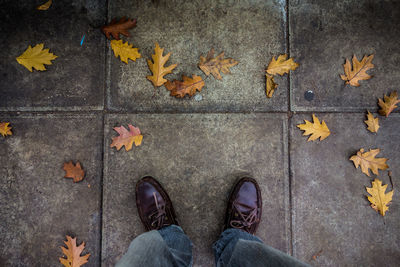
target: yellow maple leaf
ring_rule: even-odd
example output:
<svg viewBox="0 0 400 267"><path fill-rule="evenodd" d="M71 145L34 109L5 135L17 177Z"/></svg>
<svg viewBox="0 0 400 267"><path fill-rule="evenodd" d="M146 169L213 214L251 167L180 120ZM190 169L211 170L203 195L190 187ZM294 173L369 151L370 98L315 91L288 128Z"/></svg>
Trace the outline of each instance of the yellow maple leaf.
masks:
<svg viewBox="0 0 400 267"><path fill-rule="evenodd" d="M114 130L121 135L112 138L112 143L109 147L116 147L119 151L124 145L127 152L132 149L133 142L134 144L135 142L135 146L140 146L143 138L143 135L141 135L140 129L130 124L128 126L129 128L129 132L124 126L116 127L115 126Z"/></svg>
<svg viewBox="0 0 400 267"><path fill-rule="evenodd" d="M68 248L62 247L61 248L63 252L67 258L59 258L59 259L61 263L62 264L67 267L79 267L83 265L88 262L88 259L90 255L90 253L83 256L80 256L85 247L85 243L83 242L78 247L76 244L76 238L71 238L71 237L67 235L66 237L68 241L64 241L64 242L67 247Z"/></svg>
<svg viewBox="0 0 400 267"><path fill-rule="evenodd" d="M375 179L372 183L372 187L370 188L366 187L367 192L372 196L368 196L368 200L370 201L371 205L372 208L378 212L383 216L386 214L384 213L390 208L386 205L389 205L392 200L392 195L393 197L394 190L390 191L391 192L385 193L385 192L387 188L387 184L382 186L382 181L378 180L380 179Z"/></svg>
<svg viewBox="0 0 400 267"><path fill-rule="evenodd" d="M203 80L200 76L194 75L192 75L192 78L183 75L182 78L183 81L173 80L175 81L168 81L165 83L165 87L170 91L171 96L174 96L178 98L183 98L186 94L190 96L192 96L198 91L200 92L202 88L205 84Z"/></svg>
<svg viewBox="0 0 400 267"><path fill-rule="evenodd" d="M276 61L274 56L272 58L267 68L266 72L269 74L274 75L278 74L282 76L286 73L289 73L290 70L295 70L299 65L298 63L294 62L293 58L291 58L287 59L287 54L283 54L279 56L278 57Z"/></svg>
<svg viewBox="0 0 400 267"><path fill-rule="evenodd" d="M0 122L0 134L4 137L8 135L12 135L11 129L13 128L8 126L10 123L8 122Z"/></svg>
<svg viewBox="0 0 400 267"><path fill-rule="evenodd" d="M374 117L368 110L367 119L367 120L363 121L367 124L368 128L367 128L370 132L374 132L376 133L380 127L379 124L379 120L378 118L374 118Z"/></svg>
<svg viewBox="0 0 400 267"><path fill-rule="evenodd" d="M211 49L208 53L206 58L202 56L200 56L200 61L198 65L201 70L208 76L211 74L218 80L222 80L222 77L219 71L223 71L221 72L225 74L230 74L230 70L229 68L234 66L238 64L239 62L231 58L225 58L224 60L224 52L221 52L218 56L214 58L214 49Z"/></svg>
<svg viewBox="0 0 400 267"><path fill-rule="evenodd" d="M372 77L365 72L375 66L372 63L372 62L374 55L366 56L364 56L360 63L354 54L352 60L353 66L353 70L350 63L350 61L346 58L345 64L343 64L345 74L340 76L342 80L344 80L346 84L349 84L353 86L360 86L359 81L362 80L367 80L371 78Z"/></svg>
<svg viewBox="0 0 400 267"><path fill-rule="evenodd" d="M24 53L18 57L16 59L18 63L24 66L31 72L32 72L32 68L33 68L40 71L45 71L46 69L44 65L45 64L50 65L52 64L51 60L53 60L57 58L57 56L52 53L49 53L49 49L43 49L45 44L41 43L32 48L30 45Z"/></svg>
<svg viewBox="0 0 400 267"><path fill-rule="evenodd" d="M379 111L379 113L380 115L388 117L391 112L396 108L397 108L397 104L400 103L400 101L398 98L398 96L397 91L393 91L389 96L384 95L384 102L380 97L378 104L381 108Z"/></svg>
<svg viewBox="0 0 400 267"><path fill-rule="evenodd" d="M370 176L369 170L370 168L372 172L377 175L379 174L378 169L384 170L388 169L388 164L387 166L386 161L389 159L383 158L375 158L375 157L380 151L380 149L371 149L367 152L364 153L364 149L362 147L357 153L357 154L350 157L350 159L354 164L357 169L360 165L361 167L362 172L369 176Z"/></svg>
<svg viewBox="0 0 400 267"><path fill-rule="evenodd" d="M324 120L321 124L319 120L313 113L312 115L313 119L313 123L312 123L307 120L305 120L305 124L300 124L296 126L299 128L305 131L302 135L311 135L307 141L312 141L317 140L319 137L321 142L323 140L326 138L330 135L330 131L327 126Z"/></svg>
<svg viewBox="0 0 400 267"><path fill-rule="evenodd" d="M120 57L121 61L126 62L124 63L128 64L128 59L130 59L134 61L136 61L136 59L141 57L141 55L138 51L138 48L133 48L133 44L128 44L128 42L124 43L123 42L122 40L111 40L111 48L113 49L115 57Z"/></svg>
<svg viewBox="0 0 400 267"><path fill-rule="evenodd" d="M50 0L45 3L37 7L37 10L41 10L45 11L43 10L48 10L52 3L52 0Z"/></svg>
<svg viewBox="0 0 400 267"><path fill-rule="evenodd" d="M163 77L166 75L172 72L172 71L177 65L178 64L173 64L167 67L164 67L164 65L168 60L171 54L172 53L169 53L165 56L162 55L164 50L164 48L160 48L158 43L156 43L155 46L155 54L151 56L154 62L154 64L151 60L147 60L148 65L153 74L153 75L145 77L152 82L154 86L159 86L163 85L163 84L168 81Z"/></svg>
<svg viewBox="0 0 400 267"><path fill-rule="evenodd" d="M272 75L266 74L266 94L268 98L271 98L274 92L278 85L278 84L274 82L274 77Z"/></svg>

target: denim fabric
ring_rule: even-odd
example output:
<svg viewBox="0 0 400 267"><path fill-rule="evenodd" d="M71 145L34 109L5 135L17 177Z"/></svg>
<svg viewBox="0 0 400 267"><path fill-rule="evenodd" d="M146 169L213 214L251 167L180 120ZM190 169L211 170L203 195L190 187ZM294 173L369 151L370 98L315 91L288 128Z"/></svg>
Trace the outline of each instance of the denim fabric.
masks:
<svg viewBox="0 0 400 267"><path fill-rule="evenodd" d="M192 244L190 240L179 226L172 225L163 228L158 231L155 230L144 233L135 238L131 243L126 253L115 266L118 267L134 267L138 266L142 267L146 266L157 267L183 267L192 266Z"/></svg>
<svg viewBox="0 0 400 267"><path fill-rule="evenodd" d="M215 255L216 267L223 267L227 266L232 267L278 267L289 266L297 267L310 266L280 251L266 245L257 237L241 230L231 228L224 231L221 235L219 240L213 244L213 248Z"/></svg>
<svg viewBox="0 0 400 267"><path fill-rule="evenodd" d="M118 267L142 267L146 266L153 267L183 267L192 266L192 243L179 226L172 225L163 228L158 231L151 231L140 235L131 242L127 252L116 265ZM215 254L216 267L238 267L293 266L298 267L309 266L282 252L266 245L257 237L240 230L231 228L224 231L221 235L219 240L212 246Z"/></svg>

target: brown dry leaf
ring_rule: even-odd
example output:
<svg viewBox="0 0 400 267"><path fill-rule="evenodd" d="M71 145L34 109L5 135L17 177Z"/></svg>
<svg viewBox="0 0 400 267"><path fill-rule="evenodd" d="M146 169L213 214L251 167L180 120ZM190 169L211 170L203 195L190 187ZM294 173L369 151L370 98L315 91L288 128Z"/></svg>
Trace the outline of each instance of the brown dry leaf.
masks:
<svg viewBox="0 0 400 267"><path fill-rule="evenodd" d="M143 135L141 135L140 129L130 124L127 126L129 127L129 131L123 126L118 127L114 127L114 130L120 134L119 136L115 137L112 138L112 143L109 147L116 147L119 151L124 145L127 152L132 149L133 142L134 144L135 142L135 146L140 146L143 138Z"/></svg>
<svg viewBox="0 0 400 267"><path fill-rule="evenodd" d="M377 133L378 129L380 128L379 124L379 120L378 118L374 118L374 117L368 110L367 119L367 120L363 121L367 124L368 128L367 128L370 132Z"/></svg>
<svg viewBox="0 0 400 267"><path fill-rule="evenodd" d="M353 70L350 63L350 61L346 58L345 64L343 64L345 74L343 75L342 73L341 78L342 80L346 81L346 84L350 84L352 86L360 86L359 81L362 80L367 80L371 78L372 77L365 72L375 66L372 63L372 62L374 55L366 56L364 56L360 63L354 54L352 60L353 66Z"/></svg>
<svg viewBox="0 0 400 267"><path fill-rule="evenodd" d="M392 200L392 198L394 190L390 191L391 192L385 193L385 192L387 188L387 184L382 186L382 181L378 180L380 179L375 179L372 183L372 187L370 188L366 187L367 192L372 196L368 196L368 200L370 201L371 205L372 208L378 212L383 216L386 214L384 213L390 208L386 205L389 205Z"/></svg>
<svg viewBox="0 0 400 267"><path fill-rule="evenodd" d="M155 54L151 56L154 62L154 64L151 60L147 60L148 65L153 74L153 75L145 77L152 82L154 86L160 86L167 82L167 80L162 76L164 76L172 72L172 71L177 65L178 64L173 64L167 67L164 67L164 65L168 60L171 54L172 53L169 53L165 56L162 55L164 50L164 48L160 48L158 43L156 43L155 46Z"/></svg>
<svg viewBox="0 0 400 267"><path fill-rule="evenodd" d="M62 246L61 248L64 254L67 258L59 258L59 259L61 263L62 264L67 267L79 267L83 265L88 262L88 259L90 255L90 253L89 253L85 255L81 256L81 254L85 247L85 242L82 242L78 247L76 244L76 238L72 238L68 235L66 236L67 240L68 241L64 241L65 245L68 247L66 248Z"/></svg>
<svg viewBox="0 0 400 267"><path fill-rule="evenodd" d="M45 3L37 7L37 10L43 10L41 11L48 10L52 3L52 0L50 0Z"/></svg>
<svg viewBox="0 0 400 267"><path fill-rule="evenodd" d="M287 59L287 54L283 54L278 56L277 60L275 60L275 56L274 58L273 56L267 68L266 72L269 74L274 75L278 74L282 76L286 73L289 73L290 70L295 70L299 65L298 63L294 62L293 58L291 58Z"/></svg>
<svg viewBox="0 0 400 267"><path fill-rule="evenodd" d="M238 64L239 62L231 58L228 58L224 59L224 52L221 52L215 59L214 56L214 49L211 49L208 53L206 59L202 56L200 56L200 61L198 65L201 70L208 76L211 74L218 80L222 80L222 77L219 71L223 71L221 72L225 74L230 74L230 72L229 68L234 66Z"/></svg>
<svg viewBox="0 0 400 267"><path fill-rule="evenodd" d="M379 113L380 115L388 117L391 112L396 108L397 108L397 104L400 103L400 101L398 98L398 96L397 91L393 91L389 96L384 95L384 102L380 97L378 103L381 108L379 111Z"/></svg>
<svg viewBox="0 0 400 267"><path fill-rule="evenodd" d="M129 37L130 35L128 31L130 29L131 29L136 26L137 21L135 20L137 19L126 19L126 17L122 17L118 22L116 18L113 19L110 24L103 26L101 29L108 39L110 39L111 34L114 39L119 40L120 38L120 34L125 35L123 36Z"/></svg>
<svg viewBox="0 0 400 267"><path fill-rule="evenodd" d="M8 122L0 122L0 134L4 137L6 137L8 135L12 135L11 129L13 128L8 126L10 123Z"/></svg>
<svg viewBox="0 0 400 267"><path fill-rule="evenodd" d="M271 98L274 92L278 85L278 84L274 82L274 77L272 75L266 74L266 94L268 98Z"/></svg>
<svg viewBox="0 0 400 267"><path fill-rule="evenodd" d="M307 120L305 120L305 124L300 124L296 126L299 128L305 131L302 135L311 135L307 141L312 141L317 140L319 137L321 142L323 140L326 138L330 135L330 131L327 126L324 120L321 124L319 120L313 113L312 115L313 119L313 123L312 123Z"/></svg>
<svg viewBox="0 0 400 267"><path fill-rule="evenodd" d="M79 162L75 163L77 164L75 166L71 160L70 162L66 163L64 163L63 169L64 169L66 173L64 177L65 178L73 178L73 182L75 183L80 181L84 179L85 173L81 166Z"/></svg>
<svg viewBox="0 0 400 267"><path fill-rule="evenodd" d="M196 75L192 75L192 78L183 75L182 77L183 81L176 80L172 81L168 81L165 83L165 87L170 91L171 96L174 96L178 98L183 98L186 94L190 96L190 97L194 95L196 92L196 90L200 92L202 88L205 84L201 77Z"/></svg>
<svg viewBox="0 0 400 267"><path fill-rule="evenodd" d="M384 170L388 169L388 164L387 166L386 161L389 159L383 158L375 158L375 157L380 151L380 149L371 149L367 152L364 153L364 149L362 147L357 153L357 154L350 157L350 159L354 164L357 169L361 164L361 168L362 172L369 176L370 176L369 170L370 168L372 172L377 175L379 174L378 169Z"/></svg>

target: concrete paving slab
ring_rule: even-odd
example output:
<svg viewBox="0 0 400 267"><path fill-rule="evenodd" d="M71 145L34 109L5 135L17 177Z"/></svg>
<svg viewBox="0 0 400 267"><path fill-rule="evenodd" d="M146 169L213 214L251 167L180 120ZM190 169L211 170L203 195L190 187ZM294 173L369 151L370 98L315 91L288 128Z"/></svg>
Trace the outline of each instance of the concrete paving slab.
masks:
<svg viewBox="0 0 400 267"><path fill-rule="evenodd" d="M385 93L394 90L399 90L400 74L398 67L400 63L400 50L398 44L400 40L400 2L396 1L329 1L295 0L289 1L290 41L290 54L300 62L300 67L291 74L291 108L295 111L358 111L363 112L367 109L374 111L378 110L377 97L382 98ZM346 58L350 59L355 54L359 60L365 55L375 54L372 62L376 67L368 72L374 78L360 82L361 87L353 87L344 83L339 74L344 74L343 67ZM314 97L312 101L306 100L304 94L309 90L313 91Z"/></svg>
<svg viewBox="0 0 400 267"><path fill-rule="evenodd" d="M108 92L108 107L112 110L164 112L179 112L252 111L286 111L288 90L286 77L280 77L275 80L280 85L272 99L267 99L265 91L265 69L272 57L286 51L285 1L278 0L270 1L259 0L233 1L224 0L188 1L181 0L167 1L141 1L120 0L110 2L109 13L109 22L112 18L126 16L137 19L137 27L130 31L132 36L124 39L138 47L142 57L135 62L132 61L127 65L118 59L109 51L108 73L110 81ZM177 63L178 67L166 79L181 79L182 75L190 76L194 74L206 77L197 66L201 55L205 56L212 47L216 54L225 51L225 57L231 57L241 63L231 68L232 75L223 75L222 82L211 77L206 79L205 85L198 98L177 99L169 95L169 91L163 86L156 89L145 77L152 74L147 65L147 59L151 59L157 41L166 53L172 53L167 65Z"/></svg>
<svg viewBox="0 0 400 267"><path fill-rule="evenodd" d="M126 251L131 240L145 231L139 219L135 202L135 184L143 176L150 175L158 179L170 195L182 227L194 243L194 258L195 266L214 266L211 245L221 233L229 193L237 178L247 175L255 177L261 185L264 211L258 234L266 243L284 251L289 251L289 239L287 165L287 137L286 114L154 114L120 115L106 115L105 138L105 155L103 213L103 233L102 262L103 266L113 266ZM113 136L118 135L111 128L122 125L127 127L128 122L140 128L144 136L142 145L128 152L109 147Z"/></svg>
<svg viewBox="0 0 400 267"><path fill-rule="evenodd" d="M0 137L0 266L60 266L59 258L63 255L61 248L66 235L71 235L77 238L79 244L83 241L87 244L83 254L91 253L88 266L98 266L100 255L100 222L102 159L102 117L95 115L12 115L0 114L0 121L11 121L13 135L6 138ZM71 179L64 178L63 163L72 160L79 160L86 172L86 176L82 182L73 183Z"/></svg>
<svg viewBox="0 0 400 267"><path fill-rule="evenodd" d="M400 125L400 114L394 114L385 120L380 117L381 127L376 135L366 130L365 119L365 114L356 113L352 114L326 114L316 114L321 119L325 120L332 134L323 141L310 142L295 125L301 123L304 119L311 119L309 114L300 114L293 116L291 124L291 157L291 182L293 206L293 252L295 256L316 266L398 266L400 259L400 231L400 199L398 178L400 174L400 134L398 130ZM354 167L353 162L348 159L361 148L368 149L382 148L382 152L377 157L384 157L389 159L388 164L392 173L394 188L393 200L384 218L371 208L367 199L366 186L371 187L371 182L376 176L369 177ZM388 185L388 192L392 188L387 171L379 171L378 178ZM320 254L316 260L312 260L313 255Z"/></svg>
<svg viewBox="0 0 400 267"><path fill-rule="evenodd" d="M0 44L0 56L2 60L0 67L0 79L1 83L0 96L0 110L16 110L20 111L33 110L98 110L103 108L105 53L105 38L98 28L106 21L106 1L88 0L54 1L49 9L45 11L36 10L37 6L46 1L19 1L3 1L0 11L0 34L4 40ZM47 71L36 71L31 72L15 60L30 46L32 47L43 42L45 47L57 56L52 65L45 65ZM84 43L80 45L81 39L85 35Z"/></svg>

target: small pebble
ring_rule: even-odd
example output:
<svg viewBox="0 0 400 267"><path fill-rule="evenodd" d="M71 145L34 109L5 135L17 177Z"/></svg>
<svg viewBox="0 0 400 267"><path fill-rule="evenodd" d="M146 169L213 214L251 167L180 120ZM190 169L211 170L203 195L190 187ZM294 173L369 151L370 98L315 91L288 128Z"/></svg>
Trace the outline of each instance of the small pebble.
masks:
<svg viewBox="0 0 400 267"><path fill-rule="evenodd" d="M202 99L202 95L197 94L197 95L194 96L194 99L197 101L201 101Z"/></svg>

